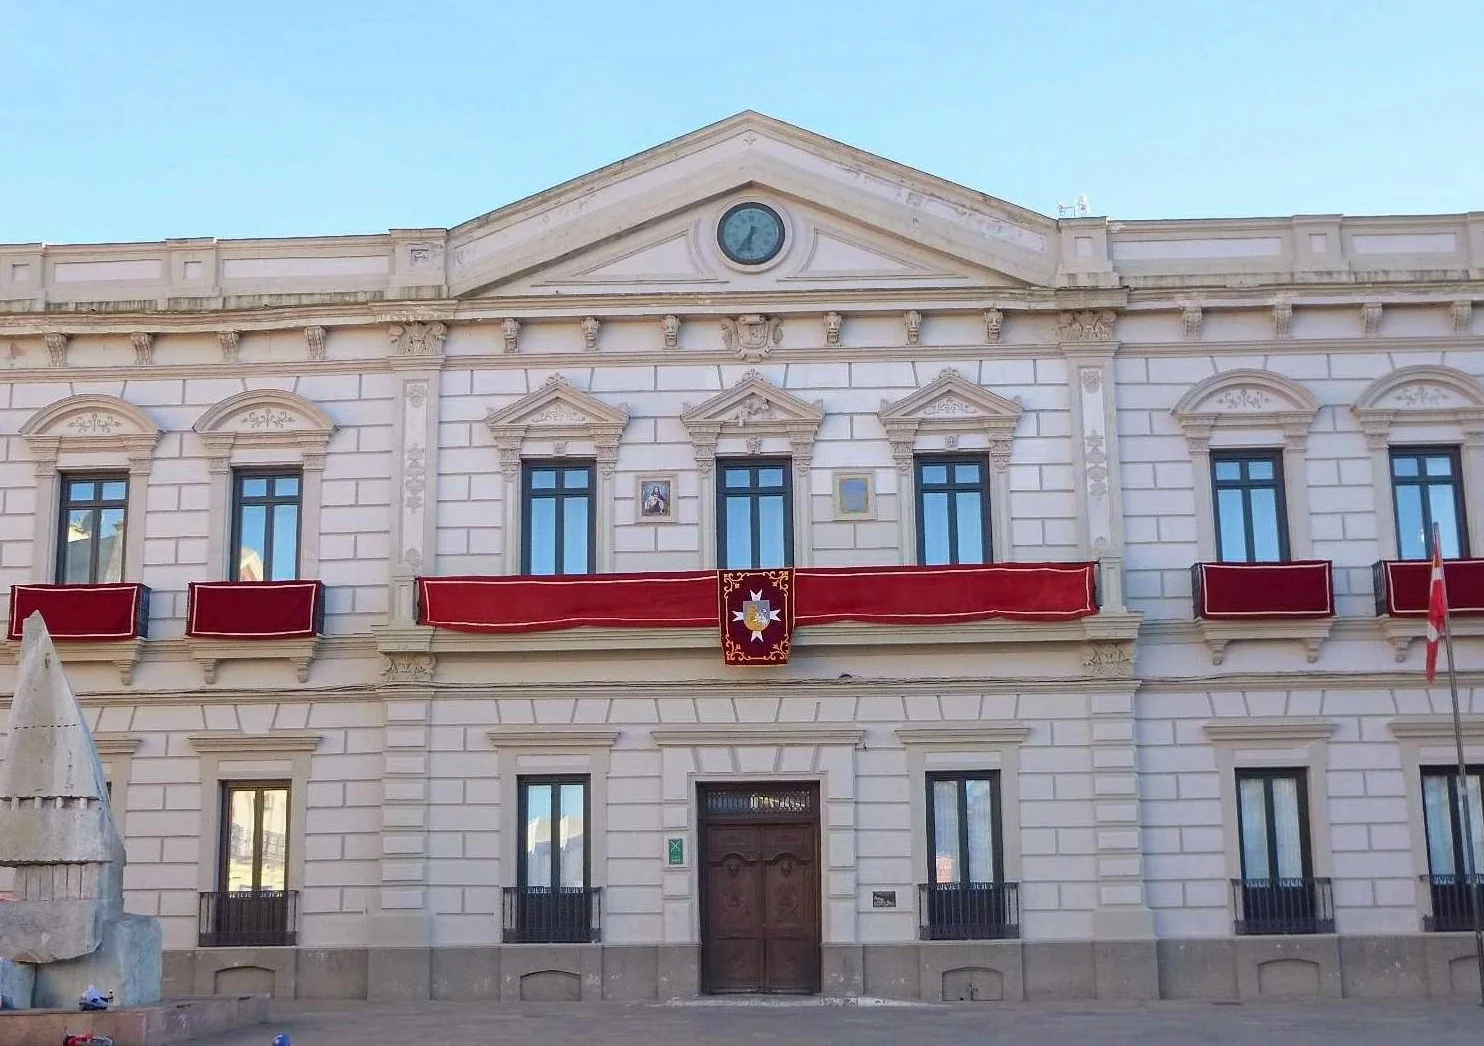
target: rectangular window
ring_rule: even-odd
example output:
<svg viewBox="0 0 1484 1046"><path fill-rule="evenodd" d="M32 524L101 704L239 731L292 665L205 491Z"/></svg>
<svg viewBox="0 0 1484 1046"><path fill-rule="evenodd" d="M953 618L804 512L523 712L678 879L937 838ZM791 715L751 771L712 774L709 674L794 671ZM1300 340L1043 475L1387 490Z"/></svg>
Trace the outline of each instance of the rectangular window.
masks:
<svg viewBox="0 0 1484 1046"><path fill-rule="evenodd" d="M991 561L989 521L988 462L980 456L959 457L923 456L916 459L918 559L920 565L983 564Z"/></svg>
<svg viewBox="0 0 1484 1046"><path fill-rule="evenodd" d="M221 887L228 892L282 891L286 889L289 786L283 782L253 783L223 785L224 800L221 849Z"/></svg>
<svg viewBox="0 0 1484 1046"><path fill-rule="evenodd" d="M922 888L922 935L924 939L973 939L1013 937L1018 934L1018 884L1003 882L1000 782L998 771L974 772L935 772L926 774L928 881Z"/></svg>
<svg viewBox="0 0 1484 1046"><path fill-rule="evenodd" d="M1312 876L1307 807L1307 772L1301 768L1238 770L1236 772L1241 879L1235 886L1238 908L1237 933L1242 934L1285 934L1331 932L1333 920L1329 880L1317 880Z"/></svg>
<svg viewBox="0 0 1484 1046"><path fill-rule="evenodd" d="M218 890L201 896L199 942L202 947L255 947L290 946L296 943L294 928L296 894L287 889L289 811L289 784L278 780L222 784L219 853Z"/></svg>
<svg viewBox="0 0 1484 1046"><path fill-rule="evenodd" d="M595 532L594 467L591 462L526 462L523 467L523 524L522 573L532 575L580 575L594 572L593 548Z"/></svg>
<svg viewBox="0 0 1484 1046"><path fill-rule="evenodd" d="M792 496L790 480L791 464L787 459L757 459L744 461L718 461L718 559L723 569L773 569L793 565Z"/></svg>
<svg viewBox="0 0 1484 1046"><path fill-rule="evenodd" d="M1243 563L1282 562L1289 558L1281 455L1275 451L1236 451L1211 454L1213 492L1215 507L1218 555L1220 562Z"/></svg>
<svg viewBox="0 0 1484 1046"><path fill-rule="evenodd" d="M1469 768L1464 787L1460 789L1457 768L1427 768L1422 773L1424 817L1427 844L1432 912L1426 928L1436 931L1462 931L1472 929L1472 904L1477 902L1484 913L1484 797L1484 775L1478 767Z"/></svg>
<svg viewBox="0 0 1484 1046"><path fill-rule="evenodd" d="M298 579L302 480L299 472L240 470L233 475L233 496L231 581L277 581Z"/></svg>
<svg viewBox="0 0 1484 1046"><path fill-rule="evenodd" d="M97 584L122 582L123 575L128 485L128 476L124 473L101 474L64 474L61 478L61 504L56 576L59 584Z"/></svg>
<svg viewBox="0 0 1484 1046"><path fill-rule="evenodd" d="M1392 448L1390 458L1399 558L1405 560L1431 559L1434 523L1439 529L1444 559L1468 557L1467 537L1459 452L1455 447Z"/></svg>
<svg viewBox="0 0 1484 1046"><path fill-rule="evenodd" d="M519 778L519 848L516 889L506 892L505 937L507 943L534 942L575 942L596 940L597 917L596 892L590 888L590 860L587 827L589 820L589 779L585 776L544 776Z"/></svg>

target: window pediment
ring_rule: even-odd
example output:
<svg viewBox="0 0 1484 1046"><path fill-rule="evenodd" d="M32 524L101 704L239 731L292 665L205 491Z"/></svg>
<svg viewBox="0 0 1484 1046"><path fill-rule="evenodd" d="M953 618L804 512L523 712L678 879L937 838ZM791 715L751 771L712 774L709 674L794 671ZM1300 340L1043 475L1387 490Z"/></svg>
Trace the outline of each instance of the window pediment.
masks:
<svg viewBox="0 0 1484 1046"><path fill-rule="evenodd" d="M1186 392L1172 412L1193 450L1206 448L1214 428L1277 428L1283 431L1286 442L1295 447L1302 446L1320 406L1316 397L1305 387L1272 372L1254 369L1238 369L1220 373L1199 383Z"/></svg>
<svg viewBox="0 0 1484 1046"><path fill-rule="evenodd" d="M139 408L118 398L104 395L79 395L59 401L37 411L21 426L20 433L27 443L39 471L48 472L54 470L62 450L86 452L117 452L130 459L148 460L160 435L159 427Z"/></svg>
<svg viewBox="0 0 1484 1046"><path fill-rule="evenodd" d="M981 387L950 367L921 389L895 402L883 401L878 416L886 431L893 458L899 470L905 472L910 469L917 438L922 433L932 433L953 435L974 432L987 433L993 464L1001 471L1009 465L1010 443L1022 413L1021 404Z"/></svg>
<svg viewBox="0 0 1484 1046"><path fill-rule="evenodd" d="M490 412L484 420L494 439L502 470L510 474L519 469L521 445L535 433L552 440L585 439L593 443L600 468L610 476L616 467L618 443L630 416L625 406L612 406L575 387L562 375L553 375L540 388L506 407Z"/></svg>
<svg viewBox="0 0 1484 1046"><path fill-rule="evenodd" d="M1433 365L1419 365L1401 368L1376 380L1358 398L1352 409L1373 447L1384 447L1394 426L1452 424L1477 439L1484 430L1484 386L1468 374L1449 367Z"/></svg>
<svg viewBox="0 0 1484 1046"><path fill-rule="evenodd" d="M326 447L335 427L331 418L318 406L292 392L265 389L241 392L207 409L193 426L206 449L215 470L226 470L234 449L242 447L277 447L298 449L306 467L322 466Z"/></svg>
<svg viewBox="0 0 1484 1046"><path fill-rule="evenodd" d="M824 412L822 404L808 402L772 384L759 372L755 370L747 373L737 385L696 406L685 406L680 417L695 447L698 462L703 473L709 470L714 459L718 440L724 436L760 439L769 436L787 439L796 465L806 469L812 457L813 446Z"/></svg>

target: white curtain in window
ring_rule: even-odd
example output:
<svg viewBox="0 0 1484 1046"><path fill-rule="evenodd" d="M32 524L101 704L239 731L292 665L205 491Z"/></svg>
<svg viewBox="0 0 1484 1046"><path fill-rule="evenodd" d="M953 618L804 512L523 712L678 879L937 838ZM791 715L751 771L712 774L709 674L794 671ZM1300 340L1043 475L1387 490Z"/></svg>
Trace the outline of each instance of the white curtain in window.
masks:
<svg viewBox="0 0 1484 1046"><path fill-rule="evenodd" d="M1274 811L1274 839L1278 877L1286 879L1298 879L1304 876L1302 856L1302 831L1299 812L1299 783L1297 777L1277 777L1271 779Z"/></svg>
<svg viewBox="0 0 1484 1046"><path fill-rule="evenodd" d="M1243 778L1238 781L1242 842L1242 870L1244 881L1266 881L1270 876L1267 842L1268 835L1265 798L1262 778Z"/></svg>

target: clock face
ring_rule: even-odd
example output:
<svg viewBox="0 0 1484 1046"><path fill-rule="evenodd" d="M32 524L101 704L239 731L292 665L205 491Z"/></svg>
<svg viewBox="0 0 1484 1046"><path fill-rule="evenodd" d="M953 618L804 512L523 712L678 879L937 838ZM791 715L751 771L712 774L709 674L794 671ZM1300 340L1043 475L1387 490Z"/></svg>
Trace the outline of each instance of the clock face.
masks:
<svg viewBox="0 0 1484 1046"><path fill-rule="evenodd" d="M718 227L718 243L726 257L737 263L752 265L761 264L775 258L783 247L785 231L783 221L776 211L760 203L742 203L731 208L723 216Z"/></svg>

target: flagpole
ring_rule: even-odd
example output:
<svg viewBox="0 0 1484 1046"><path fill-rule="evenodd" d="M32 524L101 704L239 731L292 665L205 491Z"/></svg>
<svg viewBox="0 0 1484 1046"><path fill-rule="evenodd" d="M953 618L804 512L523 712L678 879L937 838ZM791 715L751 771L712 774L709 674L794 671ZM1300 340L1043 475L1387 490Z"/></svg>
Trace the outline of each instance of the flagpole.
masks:
<svg viewBox="0 0 1484 1046"><path fill-rule="evenodd" d="M1465 755L1463 727L1445 585L1441 633L1446 657L1451 701L1457 764L1457 784L1461 813L1464 859L1465 890L1469 899L1471 922L1474 938L1475 954L1480 986L1480 1005L1484 1007L1484 923L1481 923L1480 892L1484 887L1475 865L1474 834L1472 807L1469 796L1467 763ZM1440 548L1440 528L1435 522L1433 531L1434 549Z"/></svg>

